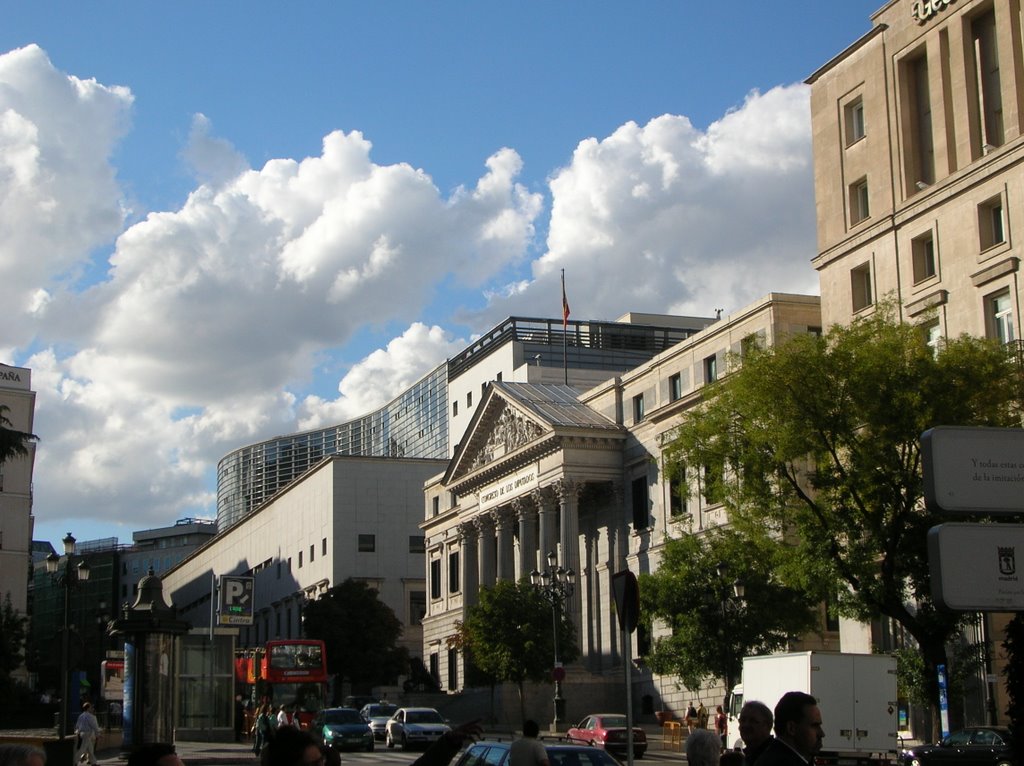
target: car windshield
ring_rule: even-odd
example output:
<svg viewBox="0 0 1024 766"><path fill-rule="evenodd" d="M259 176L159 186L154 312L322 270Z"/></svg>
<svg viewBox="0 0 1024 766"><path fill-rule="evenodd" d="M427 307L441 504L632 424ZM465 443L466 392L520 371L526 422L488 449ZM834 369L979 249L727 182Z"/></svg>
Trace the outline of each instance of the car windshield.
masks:
<svg viewBox="0 0 1024 766"><path fill-rule="evenodd" d="M431 710L412 710L407 712L406 719L406 723L427 724L441 724L445 723L442 717L437 711Z"/></svg>
<svg viewBox="0 0 1024 766"><path fill-rule="evenodd" d="M325 712L325 722L328 724L357 724L363 722L357 711L346 709L338 709Z"/></svg>
<svg viewBox="0 0 1024 766"><path fill-rule="evenodd" d="M604 728L622 728L626 727L626 716L612 715L610 716L605 716L600 720Z"/></svg>

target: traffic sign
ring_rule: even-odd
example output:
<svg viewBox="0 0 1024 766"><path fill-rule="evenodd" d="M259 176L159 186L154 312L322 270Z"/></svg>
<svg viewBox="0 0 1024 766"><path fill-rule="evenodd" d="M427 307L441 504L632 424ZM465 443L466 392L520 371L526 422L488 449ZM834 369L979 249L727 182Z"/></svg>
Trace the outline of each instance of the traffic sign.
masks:
<svg viewBox="0 0 1024 766"><path fill-rule="evenodd" d="M249 626L253 624L254 578L250 576L231 576L225 575L220 577L219 625L236 625Z"/></svg>

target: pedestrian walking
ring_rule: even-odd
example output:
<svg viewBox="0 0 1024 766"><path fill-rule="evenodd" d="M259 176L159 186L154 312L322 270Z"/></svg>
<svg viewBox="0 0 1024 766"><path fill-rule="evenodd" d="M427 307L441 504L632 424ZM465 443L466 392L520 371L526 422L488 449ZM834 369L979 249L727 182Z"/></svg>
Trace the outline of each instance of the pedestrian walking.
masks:
<svg viewBox="0 0 1024 766"><path fill-rule="evenodd" d="M699 729L708 729L709 713L703 702L700 702L697 710L697 725Z"/></svg>
<svg viewBox="0 0 1024 766"><path fill-rule="evenodd" d="M691 701L686 713L686 724L688 729L688 733L692 733L696 727L697 721L697 712L693 702Z"/></svg>
<svg viewBox="0 0 1024 766"><path fill-rule="evenodd" d="M95 753L95 747L101 731L98 722L92 711L92 704L87 702L82 705L82 712L75 723L75 732L77 736L77 747L75 755L75 762L79 763L85 760L92 766L97 766L98 762Z"/></svg>
<svg viewBox="0 0 1024 766"><path fill-rule="evenodd" d="M715 731L720 738L722 745L722 749L725 750L727 746L728 717L725 713L722 705L717 705L714 721Z"/></svg>
<svg viewBox="0 0 1024 766"><path fill-rule="evenodd" d="M539 734L539 726L535 720L526 720L523 724L523 736L510 745L508 762L510 766L549 766L549 758L545 747L537 738Z"/></svg>
<svg viewBox="0 0 1024 766"><path fill-rule="evenodd" d="M273 729L273 725L270 714L270 708L268 704L264 703L257 709L251 732L254 736L253 752L259 757Z"/></svg>

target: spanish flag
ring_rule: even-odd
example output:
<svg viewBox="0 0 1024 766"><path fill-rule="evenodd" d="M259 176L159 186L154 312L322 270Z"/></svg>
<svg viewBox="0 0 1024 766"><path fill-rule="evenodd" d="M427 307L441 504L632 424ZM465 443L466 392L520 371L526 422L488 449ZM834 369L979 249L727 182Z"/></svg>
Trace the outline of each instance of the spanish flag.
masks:
<svg viewBox="0 0 1024 766"><path fill-rule="evenodd" d="M567 300L565 288L564 269L561 272L562 294L562 303L563 325L563 330L567 329L567 324L570 313L570 308Z"/></svg>

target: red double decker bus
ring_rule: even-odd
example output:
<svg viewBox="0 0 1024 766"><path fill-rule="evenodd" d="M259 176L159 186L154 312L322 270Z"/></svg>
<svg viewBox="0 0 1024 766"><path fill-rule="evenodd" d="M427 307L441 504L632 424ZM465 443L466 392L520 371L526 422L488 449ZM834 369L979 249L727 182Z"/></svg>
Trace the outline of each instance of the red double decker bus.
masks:
<svg viewBox="0 0 1024 766"><path fill-rule="evenodd" d="M268 701L276 710L284 704L298 715L302 728L307 728L315 715L326 706L328 682L324 641L311 639L281 639L267 642L265 646L243 651L236 659L236 681L247 686L247 696L258 704Z"/></svg>

